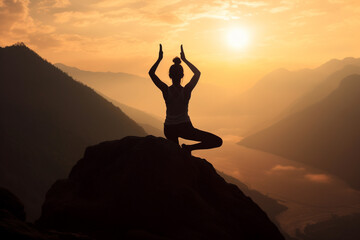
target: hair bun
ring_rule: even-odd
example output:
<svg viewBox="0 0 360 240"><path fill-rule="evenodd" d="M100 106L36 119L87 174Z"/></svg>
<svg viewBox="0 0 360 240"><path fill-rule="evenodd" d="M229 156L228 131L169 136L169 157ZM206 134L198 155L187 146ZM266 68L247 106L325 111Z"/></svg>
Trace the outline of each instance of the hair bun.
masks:
<svg viewBox="0 0 360 240"><path fill-rule="evenodd" d="M173 60L174 64L176 65L180 65L181 63L181 61L179 57L175 57Z"/></svg>

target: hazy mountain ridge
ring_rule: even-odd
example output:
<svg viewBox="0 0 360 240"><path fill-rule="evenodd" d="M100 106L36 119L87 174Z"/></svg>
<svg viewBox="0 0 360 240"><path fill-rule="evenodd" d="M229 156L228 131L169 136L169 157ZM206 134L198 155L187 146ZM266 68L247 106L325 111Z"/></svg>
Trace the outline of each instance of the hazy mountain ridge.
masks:
<svg viewBox="0 0 360 240"><path fill-rule="evenodd" d="M276 218L279 214L287 210L288 208L284 205L278 202L278 200L272 198L259 192L256 190L250 188L245 184L239 180L233 177L222 172L217 171L219 172L217 173L226 180L225 181L229 183L234 184L246 195L250 197L262 210L264 210L272 222L276 224L279 229L286 239L293 240L287 233L282 230L279 223Z"/></svg>
<svg viewBox="0 0 360 240"><path fill-rule="evenodd" d="M222 177L229 183L235 184L245 194L249 196L267 213L272 220L274 220L276 215L280 214L281 212L286 211L287 207L277 202L276 200L269 197L253 189L250 189L247 185L243 183L239 180L231 176L221 172L217 173Z"/></svg>
<svg viewBox="0 0 360 240"><path fill-rule="evenodd" d="M70 67L63 64L58 63L55 65L78 81L92 88L98 92L120 103L124 103L129 106L145 111L154 108L154 106L159 106L160 110L155 113L158 114L161 112L165 113L165 105L162 103L163 101L161 93L154 85L150 79L143 78L138 76L120 72L121 73L101 72L94 72L82 70L74 67Z"/></svg>
<svg viewBox="0 0 360 240"><path fill-rule="evenodd" d="M335 59L329 61L314 69L303 69L295 71L291 71L284 69L278 69L265 76L261 79L251 88L242 94L236 101L236 105L238 110L233 113L238 114L247 115L253 120L248 123L249 127L248 135L264 128L286 116L287 109L292 109L293 105L310 95L312 91L317 92L313 89L318 89L327 84L328 80L339 71L339 75L347 68L348 73L338 80L340 80L344 77L350 74L358 73L357 67L360 67L360 58L353 58L349 57L341 60ZM325 94L314 98L318 100L327 95ZM349 65L352 65L353 70L351 73Z"/></svg>
<svg viewBox="0 0 360 240"><path fill-rule="evenodd" d="M360 141L360 110L358 106L360 102L360 75L352 75L343 79L339 87L328 96L322 100L301 111L295 113L289 116L275 124L259 132L247 137L241 141L243 145L279 155L290 159L297 160L327 171L338 176L346 181L353 187L359 189L360 178L358 174L360 170L360 151L358 144Z"/></svg>
<svg viewBox="0 0 360 240"><path fill-rule="evenodd" d="M109 98L118 102L145 112L152 113L157 116L165 116L166 109L163 97L160 90L154 85L150 78L144 78L129 74L133 78L127 78L125 73L113 73L110 78L108 72L91 72L67 66L63 64L58 64L57 66L79 81L83 83ZM202 124L202 127L209 129L218 129L222 125L213 117L220 115L229 113L228 109L233 109L231 104L229 105L228 99L230 98L223 87L220 85L216 85L206 82L206 78L200 78L199 82L195 88L192 94L189 106L189 113L191 118L195 124L198 122ZM182 81L183 85L190 81L191 75L185 75ZM167 84L171 84L171 80L167 76L162 80ZM139 122L154 125L145 121L136 121ZM183 68L187 67L183 63Z"/></svg>
<svg viewBox="0 0 360 240"><path fill-rule="evenodd" d="M316 68L319 71L323 71L328 72L328 69L332 69L333 72L340 70L346 66L349 65L360 65L360 58L350 57L345 57L347 58L339 59L332 59L323 64Z"/></svg>
<svg viewBox="0 0 360 240"><path fill-rule="evenodd" d="M158 117L149 113L140 110L119 102L115 100L108 98L105 96L103 97L107 99L122 110L127 115L134 120L141 126L142 126L147 133L151 135L164 137L163 128L163 121Z"/></svg>
<svg viewBox="0 0 360 240"><path fill-rule="evenodd" d="M313 224L307 225L304 230L304 233L298 232L297 235L300 239L309 240L355 240L360 238L360 232L359 228L360 220L360 213L356 213L349 215L344 216L340 216L334 215L331 219Z"/></svg>
<svg viewBox="0 0 360 240"><path fill-rule="evenodd" d="M360 74L360 65L350 65L345 66L341 69L335 72L329 76L312 90L302 96L298 99L284 111L284 113L280 115L280 118L283 118L293 113L300 111L313 104L323 99L330 94L337 88L338 88L342 80L346 77L350 75L356 74Z"/></svg>
<svg viewBox="0 0 360 240"><path fill-rule="evenodd" d="M65 65L66 64L59 63L55 63L54 65L63 71L69 74L73 75L74 78L80 77L89 83L89 85L95 84L99 80L101 81L103 76L107 76L106 77L107 80L111 80L115 81L112 84L122 80L144 81L146 79L136 75L122 72L109 72L111 71L103 72L98 72L92 71L82 70L78 68Z"/></svg>
<svg viewBox="0 0 360 240"><path fill-rule="evenodd" d="M320 83L310 90L295 100L278 115L248 132L246 136L251 135L272 125L288 116L292 114L300 111L323 99L327 96L338 87L343 79L347 76L354 74L360 74L360 65L354 65L350 64L343 67L343 68L331 74L327 77ZM351 60L354 58L345 58ZM341 60L332 60L337 62Z"/></svg>
<svg viewBox="0 0 360 240"><path fill-rule="evenodd" d="M43 59L24 45L20 44L9 47L0 48L0 111L2 115L0 122L0 184L10 189L24 201L30 219L39 214L40 206L46 191L53 181L66 175L74 163L82 154L86 146L106 140L116 139L129 135L145 135L144 130L128 117L118 108L100 96L91 89L76 81Z"/></svg>
<svg viewBox="0 0 360 240"><path fill-rule="evenodd" d="M71 67L61 63L54 64L63 71L69 74L76 80L90 87L123 111L130 117L143 127L147 133L158 136L163 136L163 121L158 117L132 106L146 107L147 102L154 103L149 94L154 94L158 95L158 91L149 79L147 79L131 74L120 72L97 72L82 70L75 67ZM147 92L147 95L143 96L136 94L138 93L132 94L134 92ZM122 103L117 99L123 99Z"/></svg>
<svg viewBox="0 0 360 240"><path fill-rule="evenodd" d="M119 103L118 102L113 100L114 101L110 101L115 105L119 107L130 117L136 121L139 125L143 127L146 132L151 135L158 136L164 136L163 129L163 122L158 118L157 117L145 112L129 106L125 104Z"/></svg>

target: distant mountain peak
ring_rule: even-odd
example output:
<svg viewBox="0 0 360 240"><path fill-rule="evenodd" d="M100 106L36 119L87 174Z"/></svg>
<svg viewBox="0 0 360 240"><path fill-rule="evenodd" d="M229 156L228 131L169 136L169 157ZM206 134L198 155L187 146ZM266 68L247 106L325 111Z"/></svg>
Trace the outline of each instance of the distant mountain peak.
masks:
<svg viewBox="0 0 360 240"><path fill-rule="evenodd" d="M359 60L359 58L351 57L347 57L342 60L344 61L354 61Z"/></svg>
<svg viewBox="0 0 360 240"><path fill-rule="evenodd" d="M30 54L29 56L31 55L36 56L41 58L37 53L28 47L22 42L19 42L12 45L3 47L0 47L0 50L5 51L18 51L16 52L18 55L13 57L20 57L24 55L19 55L20 54ZM0 53L1 55L1 51Z"/></svg>
<svg viewBox="0 0 360 240"><path fill-rule="evenodd" d="M29 49L25 44L24 42L18 42L14 44L8 47L23 47Z"/></svg>
<svg viewBox="0 0 360 240"><path fill-rule="evenodd" d="M333 69L333 71L335 71L339 70L343 67L350 64L356 65L360 65L360 58L350 57L345 57L347 58L339 59L335 59L335 58L328 61L316 68L317 70L324 71L328 71L328 69Z"/></svg>
<svg viewBox="0 0 360 240"><path fill-rule="evenodd" d="M344 78L341 82L339 88L356 88L354 89L360 92L359 86L360 88L360 75L358 74L353 74Z"/></svg>
<svg viewBox="0 0 360 240"><path fill-rule="evenodd" d="M95 72L97 71L84 70L77 67L69 66L65 64L61 63L55 63L54 65L60 69L66 72L71 75L72 74L77 74L81 73L90 74L95 74L99 75L103 74L110 75L114 75L114 76L118 75L122 77L141 78L143 78L139 76L134 74L122 72L103 71L101 71Z"/></svg>

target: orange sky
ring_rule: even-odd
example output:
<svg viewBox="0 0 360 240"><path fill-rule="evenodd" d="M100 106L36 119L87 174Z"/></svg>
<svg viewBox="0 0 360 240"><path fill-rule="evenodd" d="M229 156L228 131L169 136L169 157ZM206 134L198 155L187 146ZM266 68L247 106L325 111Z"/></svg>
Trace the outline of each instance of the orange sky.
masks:
<svg viewBox="0 0 360 240"><path fill-rule="evenodd" d="M121 71L146 76L148 70L157 57L158 43L162 43L164 50L164 60L159 69L161 76L165 76L172 59L175 55L179 55L179 44L183 44L188 57L202 72L202 76L210 82L232 85L247 86L266 73L276 68L282 67L293 69L304 67L314 67L332 58L360 57L360 1L330 0L237 1L205 0L139 0L101 0L0 0L0 46L10 45L18 41L22 41L52 63L59 62L84 69L99 71ZM232 48L226 41L227 30L232 27L245 29L249 36L249 44L241 49Z"/></svg>

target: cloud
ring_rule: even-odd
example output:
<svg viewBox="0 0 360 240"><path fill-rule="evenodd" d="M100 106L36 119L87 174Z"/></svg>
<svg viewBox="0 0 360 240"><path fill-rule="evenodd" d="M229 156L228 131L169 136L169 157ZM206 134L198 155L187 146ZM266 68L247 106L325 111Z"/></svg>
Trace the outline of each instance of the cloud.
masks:
<svg viewBox="0 0 360 240"><path fill-rule="evenodd" d="M303 179L303 177L305 173L305 168L292 166L293 165L283 165L279 164L277 165L276 165L266 172L268 175L277 176L287 177L290 176L293 178L296 177L299 179Z"/></svg>
<svg viewBox="0 0 360 240"><path fill-rule="evenodd" d="M103 0L104 1L99 1L91 5L99 10L99 8L104 9L124 8L134 9L132 8L140 9L146 7L150 4L150 5L154 4L156 5L156 1L152 1L152 3L149 1L144 0L132 1L125 1Z"/></svg>
<svg viewBox="0 0 360 240"><path fill-rule="evenodd" d="M33 21L31 17L29 15L29 8L28 10L29 1L27 0L3 0L2 2L1 0L0 15L0 34L3 33L14 30L18 30L23 29L30 26L31 25Z"/></svg>
<svg viewBox="0 0 360 240"><path fill-rule="evenodd" d="M64 8L70 6L71 4L70 0L44 0L40 2L39 1L38 6L39 10L46 10L60 8Z"/></svg>
<svg viewBox="0 0 360 240"><path fill-rule="evenodd" d="M242 5L255 8L266 6L268 5L268 3L261 1L241 1L243 2L238 2L235 4Z"/></svg>
<svg viewBox="0 0 360 240"><path fill-rule="evenodd" d="M286 165L277 165L273 167L273 169L272 167L270 171L302 171L306 169L302 168L299 168L294 166Z"/></svg>
<svg viewBox="0 0 360 240"><path fill-rule="evenodd" d="M29 39L29 35L38 32L43 33L52 31L52 27L38 23L30 16L30 12L29 7L30 1L26 0L0 0L0 45L11 45L17 42L25 42Z"/></svg>
<svg viewBox="0 0 360 240"><path fill-rule="evenodd" d="M0 2L0 45L10 45L16 42L23 42L44 48L54 47L59 46L59 41L52 35L57 28L53 26L34 19L31 15L31 12L29 6L31 1L25 0L5 0Z"/></svg>
<svg viewBox="0 0 360 240"><path fill-rule="evenodd" d="M297 167L289 165L282 165L278 164L272 168L268 171L267 172L268 174L282 176L291 176L292 178L296 177L300 180L303 181L304 179L308 181L319 183L328 183L331 181L331 177L329 175L325 174L318 174L308 173L305 168L301 167Z"/></svg>
<svg viewBox="0 0 360 240"><path fill-rule="evenodd" d="M34 34L30 34L29 37L28 43L32 45L32 46L41 47L42 49L55 48L56 48L62 45L62 42L56 35L43 33L32 33Z"/></svg>
<svg viewBox="0 0 360 240"><path fill-rule="evenodd" d="M84 56L89 52L103 56L108 48L120 55L138 54L149 56L149 47L160 41L169 46L178 42L191 43L199 54L208 54L206 59L210 59L209 52L214 51L214 56L228 57L222 53L225 47L221 35L228 26L235 25L247 27L253 31L253 43L248 52L254 57L267 58L272 55L273 62L279 61L287 63L289 58L295 55L298 60L304 55L299 53L299 48L309 48L326 38L328 32L345 32L350 36L359 25L359 14L353 14L360 11L358 2L344 4L344 0L314 1L286 0L275 1L255 0L224 1L220 0L124 0L120 1L108 0L0 0L0 44L9 43L20 41L36 46L35 50L49 49L41 53L50 55L54 52L73 50L66 55L70 60L72 55ZM274 167L273 172L281 173L295 171L284 167ZM331 42L340 42L338 37ZM328 51L324 54L331 55L332 51ZM311 54L319 52L311 50ZM336 44L344 48L342 44Z"/></svg>
<svg viewBox="0 0 360 240"><path fill-rule="evenodd" d="M275 7L270 9L269 12L272 13L277 13L284 12L291 9L291 7L287 6L278 6L280 7Z"/></svg>
<svg viewBox="0 0 360 240"><path fill-rule="evenodd" d="M66 23L79 24L84 22L88 22L88 23L96 21L100 21L102 19L103 15L96 11L81 12L69 11L65 11L67 12L63 12L54 14L56 24L57 23Z"/></svg>
<svg viewBox="0 0 360 240"><path fill-rule="evenodd" d="M305 10L300 13L300 16L303 17L314 17L324 15L327 13L324 11L319 10L315 9L307 9L309 10Z"/></svg>
<svg viewBox="0 0 360 240"><path fill-rule="evenodd" d="M334 4L342 4L346 2L345 0L328 0L329 3Z"/></svg>
<svg viewBox="0 0 360 240"><path fill-rule="evenodd" d="M98 10L80 11L67 11L56 13L54 15L54 21L57 23L68 23L76 27L86 27L90 25L95 24L109 25L126 23L131 22L136 22L138 26L141 25L156 25L163 24L167 25L182 24L183 22L177 15L170 12L157 13L153 13L148 11L139 11L135 9L119 8L111 10L103 11Z"/></svg>
<svg viewBox="0 0 360 240"><path fill-rule="evenodd" d="M331 182L331 179L329 175L323 174L307 174L303 177L308 180L314 182L323 183L327 183Z"/></svg>
<svg viewBox="0 0 360 240"><path fill-rule="evenodd" d="M184 22L178 17L174 14L170 13L165 13L158 15L159 14L152 15L147 17L156 20L158 20L165 23L172 24L180 24Z"/></svg>
<svg viewBox="0 0 360 240"><path fill-rule="evenodd" d="M226 134L222 134L222 138L224 142L228 142L235 143L239 142L242 138L236 135ZM226 132L226 129L225 130Z"/></svg>

